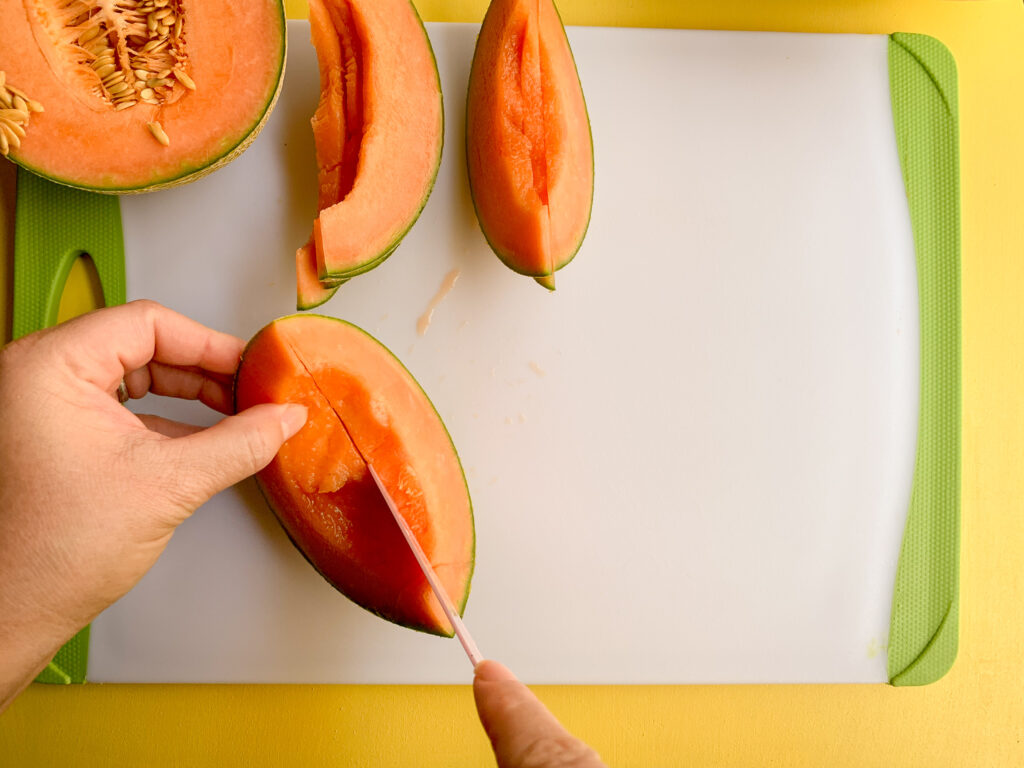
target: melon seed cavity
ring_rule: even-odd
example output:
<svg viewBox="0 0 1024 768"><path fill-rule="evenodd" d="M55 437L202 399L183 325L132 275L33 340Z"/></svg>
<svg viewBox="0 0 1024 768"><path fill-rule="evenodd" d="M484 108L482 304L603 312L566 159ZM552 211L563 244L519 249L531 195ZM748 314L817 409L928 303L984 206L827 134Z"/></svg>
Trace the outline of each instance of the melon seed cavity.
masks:
<svg viewBox="0 0 1024 768"><path fill-rule="evenodd" d="M69 84L85 90L112 110L119 112L145 105L158 108L174 103L188 92L196 90L196 84L190 74L187 47L188 28L180 0L27 0L25 4L37 42L41 45L46 41L56 49L69 68L62 73ZM156 119L159 112L152 110L145 125L155 140L165 147L169 144L169 138Z"/></svg>
<svg viewBox="0 0 1024 768"><path fill-rule="evenodd" d="M12 148L17 150L20 146L21 139L25 137L31 113L39 113L44 111L43 105L32 99L25 93L7 82L6 73L0 70L0 156L6 157Z"/></svg>

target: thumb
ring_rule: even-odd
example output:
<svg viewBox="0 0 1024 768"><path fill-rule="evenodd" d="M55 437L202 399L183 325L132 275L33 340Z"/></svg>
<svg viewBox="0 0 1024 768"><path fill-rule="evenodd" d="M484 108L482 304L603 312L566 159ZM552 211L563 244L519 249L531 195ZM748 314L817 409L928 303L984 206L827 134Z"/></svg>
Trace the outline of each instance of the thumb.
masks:
<svg viewBox="0 0 1024 768"><path fill-rule="evenodd" d="M474 696L480 719L492 745L499 768L605 768L604 764L593 750L567 732L528 688L517 680L509 670L498 662L487 660L476 666L474 682Z"/></svg>
<svg viewBox="0 0 1024 768"><path fill-rule="evenodd" d="M174 447L177 454L175 481L178 485L177 492L184 494L190 508L194 509L222 490L254 474L270 463L284 442L300 430L307 418L307 408L297 404L260 404L228 417L204 430L168 441L165 445Z"/></svg>

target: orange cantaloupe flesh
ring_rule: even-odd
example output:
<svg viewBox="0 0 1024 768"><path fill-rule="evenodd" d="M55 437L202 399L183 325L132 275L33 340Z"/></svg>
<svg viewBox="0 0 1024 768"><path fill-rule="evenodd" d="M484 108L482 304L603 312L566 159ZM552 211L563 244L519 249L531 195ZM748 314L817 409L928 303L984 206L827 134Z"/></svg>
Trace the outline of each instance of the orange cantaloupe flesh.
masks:
<svg viewBox="0 0 1024 768"><path fill-rule="evenodd" d="M416 220L429 195L439 165L443 141L443 113L440 87L432 49L416 10L409 0L320 0L333 25L336 41L328 41L316 32L313 39L320 56L322 44L333 69L341 71L328 82L339 92L342 108L334 126L322 126L324 144L341 142L342 157L339 169L340 200L319 211L321 237L315 247L320 280L352 277L382 262ZM333 183L322 172L330 166L320 157L321 183Z"/></svg>
<svg viewBox="0 0 1024 768"><path fill-rule="evenodd" d="M342 79L344 75L339 40L329 14L322 0L309 0L309 21L312 41L317 55L320 85L320 98L316 111L311 119L318 169L319 192L318 201L318 212L341 200L341 166L345 135L344 97Z"/></svg>
<svg viewBox="0 0 1024 768"><path fill-rule="evenodd" d="M107 192L143 191L176 184L197 176L243 149L270 113L283 77L286 40L283 7L280 0L182 0L189 73L197 87L194 92L176 84L173 100L159 106L141 103L119 112L89 91L100 86L94 75L70 64L67 53L53 46L43 20L56 18L60 0L0 0L0 70L6 71L8 80L42 104L46 111L34 116L20 149L11 152L11 158L28 169L65 184ZM170 139L169 147L160 145L146 126L158 121Z"/></svg>
<svg viewBox="0 0 1024 768"><path fill-rule="evenodd" d="M474 558L474 530L470 499L458 457L441 420L414 379L387 349L355 326L316 314L281 318L261 330L247 346L237 373L235 396L238 410L260 403L301 403L308 408L308 423L283 446L273 461L256 476L260 487L291 540L328 581L357 604L395 623L436 634L451 635L451 628L365 465L369 460L439 576L454 604L463 609L468 598Z"/></svg>
<svg viewBox="0 0 1024 768"><path fill-rule="evenodd" d="M357 32L353 15L348 3L336 0L328 4L328 10L338 38L341 66L341 81L338 87L343 113L340 121L344 129L339 132L342 154L338 159L340 184L339 193L330 205L339 202L347 196L354 184L364 125L362 82L362 45Z"/></svg>
<svg viewBox="0 0 1024 768"><path fill-rule="evenodd" d="M478 38L472 66L467 103L467 160L472 196L481 227L494 252L515 272L545 278L541 284L554 289L553 274L573 258L586 235L592 204L594 171L591 132L582 89L563 25L551 0L492 0Z"/></svg>

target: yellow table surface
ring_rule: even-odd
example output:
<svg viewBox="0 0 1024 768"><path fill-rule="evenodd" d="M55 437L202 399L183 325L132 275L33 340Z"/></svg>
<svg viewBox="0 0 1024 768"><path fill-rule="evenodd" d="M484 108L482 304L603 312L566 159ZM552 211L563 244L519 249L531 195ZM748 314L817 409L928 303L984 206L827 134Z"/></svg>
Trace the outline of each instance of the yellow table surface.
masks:
<svg viewBox="0 0 1024 768"><path fill-rule="evenodd" d="M559 0L569 24L877 33L900 31L931 33L951 47L960 67L963 217L963 517L961 639L959 659L945 679L921 689L896 689L886 686L646 686L540 687L537 693L572 730L592 744L613 766L997 766L1024 765L1024 426L1024 7L1020 0L692 0ZM90 685L70 688L33 685L0 720L0 766L423 766L481 766L491 760L467 687L319 686L164 686ZM480 21L486 0L417 0L426 21ZM61 308L64 317L91 306L85 272L75 271ZM10 251L10 173L0 173L0 246ZM10 256L0 273L0 323L9 323ZM305 0L288 0L289 14L302 17Z"/></svg>

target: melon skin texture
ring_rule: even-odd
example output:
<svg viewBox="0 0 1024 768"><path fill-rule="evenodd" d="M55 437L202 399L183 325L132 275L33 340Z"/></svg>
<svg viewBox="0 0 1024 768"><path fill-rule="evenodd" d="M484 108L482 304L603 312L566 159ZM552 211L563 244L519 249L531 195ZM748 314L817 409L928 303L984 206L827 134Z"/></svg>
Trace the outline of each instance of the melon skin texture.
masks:
<svg viewBox="0 0 1024 768"><path fill-rule="evenodd" d="M291 402L306 405L309 415L306 425L282 447L275 459L256 476L259 488L293 544L329 583L362 607L393 623L437 635L452 636L452 629L366 467L370 460L461 614L467 603L474 565L475 533L468 487L452 440L426 395L401 363L381 344L357 327L333 318L305 313L276 320L257 333L245 349L235 380L235 403L237 411L262 402Z"/></svg>
<svg viewBox="0 0 1024 768"><path fill-rule="evenodd" d="M589 225L593 199L594 167L592 134L581 83L562 22L552 0L491 0L476 43L467 96L466 131L467 166L474 208L484 236L494 253L513 271L532 277L547 290L555 290L555 273L571 262L583 244Z"/></svg>
<svg viewBox="0 0 1024 768"><path fill-rule="evenodd" d="M285 15L282 0L255 0L241 5L227 0L173 0L169 7L179 11L183 22L181 42L185 56L172 68L183 70L194 91L168 75L172 85L163 89L156 84L158 106L140 102L116 112L111 94L100 90L100 78L89 66L90 53L80 48L105 40L114 47L109 29L126 29L123 14L101 34L80 45L68 26L67 47L52 43L48 25L60 18L60 0L0 0L0 13L6 22L0 28L0 70L7 73L7 79L45 106L45 112L35 115L20 148L12 149L9 158L27 170L59 184L104 194L134 194L169 188L197 180L236 159L258 135L273 110L283 83L287 50ZM66 21L78 31L107 21L103 12L86 22ZM170 141L162 146L148 126L155 122ZM129 82L135 69L123 67L119 56L118 68Z"/></svg>
<svg viewBox="0 0 1024 768"><path fill-rule="evenodd" d="M441 161L444 137L444 110L438 71L429 38L413 4L407 0L312 0L311 21L317 25L313 37L321 67L321 99L313 124L320 174L321 208L313 238L318 277L327 289L332 283L365 273L382 263L395 249L419 217L431 193ZM322 7L333 23L338 46L314 19L323 16ZM334 184L338 189L337 202L329 201ZM359 149L353 151L353 138Z"/></svg>

